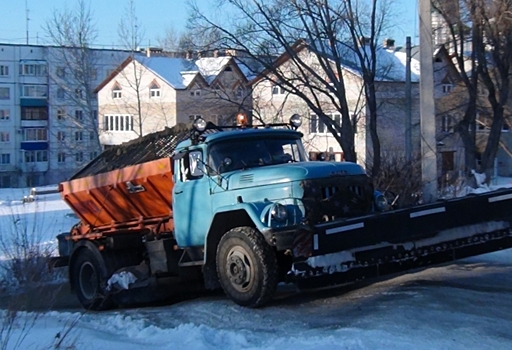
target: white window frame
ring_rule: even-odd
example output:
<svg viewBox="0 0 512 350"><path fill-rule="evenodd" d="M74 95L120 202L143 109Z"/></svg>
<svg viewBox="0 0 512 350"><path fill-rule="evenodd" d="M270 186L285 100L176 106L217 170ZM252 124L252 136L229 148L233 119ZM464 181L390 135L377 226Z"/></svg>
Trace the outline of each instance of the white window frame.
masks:
<svg viewBox="0 0 512 350"><path fill-rule="evenodd" d="M48 151L46 150L38 150L30 151L26 150L23 158L23 162L26 163L48 162Z"/></svg>
<svg viewBox="0 0 512 350"><path fill-rule="evenodd" d="M23 131L23 136L22 138L23 142L43 142L48 141L48 130L45 128L24 128Z"/></svg>
<svg viewBox="0 0 512 350"><path fill-rule="evenodd" d="M0 87L0 100L10 100L10 88L8 87Z"/></svg>
<svg viewBox="0 0 512 350"><path fill-rule="evenodd" d="M62 109L58 109L57 112L57 119L60 120L65 119L66 115L66 111Z"/></svg>
<svg viewBox="0 0 512 350"><path fill-rule="evenodd" d="M159 88L153 88L151 89L150 90L150 98L156 98L161 97L161 89Z"/></svg>
<svg viewBox="0 0 512 350"><path fill-rule="evenodd" d="M65 67L61 66L57 66L59 67L56 67L56 76L60 78L65 78L66 74L66 72Z"/></svg>
<svg viewBox="0 0 512 350"><path fill-rule="evenodd" d="M0 109L0 121L6 121L10 119L10 109Z"/></svg>
<svg viewBox="0 0 512 350"><path fill-rule="evenodd" d="M3 132L0 132L0 142L5 143L11 142L10 141L10 136L9 132L5 131L1 131Z"/></svg>
<svg viewBox="0 0 512 350"><path fill-rule="evenodd" d="M57 140L60 141L64 141L66 137L66 133L63 131L58 131L57 134Z"/></svg>
<svg viewBox="0 0 512 350"><path fill-rule="evenodd" d="M27 85L22 85L21 90L21 97L24 98L46 98L47 96L47 86L45 85L35 85L25 84Z"/></svg>
<svg viewBox="0 0 512 350"><path fill-rule="evenodd" d="M66 154L63 152L59 152L57 155L57 162L60 163L65 163L66 161Z"/></svg>
<svg viewBox="0 0 512 350"><path fill-rule="evenodd" d="M81 110L75 110L75 119L79 121L83 121L83 111Z"/></svg>
<svg viewBox="0 0 512 350"><path fill-rule="evenodd" d="M285 90L280 86L276 84L272 84L271 89L272 95L282 95L286 94Z"/></svg>
<svg viewBox="0 0 512 350"><path fill-rule="evenodd" d="M6 77L10 75L9 72L9 66L5 65L0 65L0 76Z"/></svg>
<svg viewBox="0 0 512 350"><path fill-rule="evenodd" d="M442 84L442 90L443 94L448 94L452 92L453 88L453 84Z"/></svg>
<svg viewBox="0 0 512 350"><path fill-rule="evenodd" d="M75 155L75 161L78 163L80 163L84 161L83 152L76 152Z"/></svg>
<svg viewBox="0 0 512 350"><path fill-rule="evenodd" d="M112 90L112 99L121 99L122 97L122 90L118 89L114 89L116 90Z"/></svg>
<svg viewBox="0 0 512 350"><path fill-rule="evenodd" d="M23 76L46 76L47 74L47 65L44 63L36 64L38 63L21 63L20 66L20 75Z"/></svg>
<svg viewBox="0 0 512 350"><path fill-rule="evenodd" d="M330 132L324 122L320 118L319 116L315 114L311 114L310 117L309 130L310 134L319 134L323 135L326 134L330 134ZM337 112L333 113L325 114L331 117L330 118L341 127L341 114ZM315 130L312 129L314 128Z"/></svg>
<svg viewBox="0 0 512 350"><path fill-rule="evenodd" d="M9 164L11 164L10 160L11 156L11 154L9 153L2 153L0 157L0 164L4 165Z"/></svg>
<svg viewBox="0 0 512 350"><path fill-rule="evenodd" d="M103 131L108 132L130 132L134 130L134 119L133 115L117 114L107 114L103 116ZM122 125L122 130L121 128ZM117 124L116 123L117 120ZM117 129L116 128L117 125Z"/></svg>
<svg viewBox="0 0 512 350"><path fill-rule="evenodd" d="M76 131L75 134L75 141L83 141L83 131Z"/></svg>
<svg viewBox="0 0 512 350"><path fill-rule="evenodd" d="M452 123L453 119L451 115L444 115L442 116L441 127L441 131L445 133L453 133L454 131L454 125L452 125Z"/></svg>

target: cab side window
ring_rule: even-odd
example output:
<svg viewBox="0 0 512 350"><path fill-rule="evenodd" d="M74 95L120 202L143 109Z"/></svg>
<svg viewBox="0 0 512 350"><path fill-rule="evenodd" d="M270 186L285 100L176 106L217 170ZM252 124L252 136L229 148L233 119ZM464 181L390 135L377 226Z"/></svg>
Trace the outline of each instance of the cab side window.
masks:
<svg viewBox="0 0 512 350"><path fill-rule="evenodd" d="M183 182L200 178L204 175L204 163L202 159L202 153L199 151L192 151L179 159L179 170L178 174L180 181Z"/></svg>

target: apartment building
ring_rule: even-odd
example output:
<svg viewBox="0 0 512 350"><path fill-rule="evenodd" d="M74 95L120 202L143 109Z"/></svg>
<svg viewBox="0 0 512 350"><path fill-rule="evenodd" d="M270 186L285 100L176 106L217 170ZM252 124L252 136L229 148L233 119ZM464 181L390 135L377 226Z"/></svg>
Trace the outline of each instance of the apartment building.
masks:
<svg viewBox="0 0 512 350"><path fill-rule="evenodd" d="M119 50L81 49L50 46L7 44L0 43L0 187L14 187L37 186L57 183L67 178L84 165L102 150L98 141L97 122L97 101L93 89L103 80L127 57L128 53ZM81 55L82 61L76 56Z"/></svg>

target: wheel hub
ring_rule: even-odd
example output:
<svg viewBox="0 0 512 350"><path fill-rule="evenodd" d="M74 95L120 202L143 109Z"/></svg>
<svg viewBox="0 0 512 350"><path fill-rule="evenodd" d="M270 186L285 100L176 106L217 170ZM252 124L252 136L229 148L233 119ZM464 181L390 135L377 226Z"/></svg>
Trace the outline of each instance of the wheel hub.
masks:
<svg viewBox="0 0 512 350"><path fill-rule="evenodd" d="M79 280L79 286L81 290L83 295L88 299L93 299L97 293L98 288L97 281L97 276L96 271L94 267L91 263L87 262L80 267Z"/></svg>
<svg viewBox="0 0 512 350"><path fill-rule="evenodd" d="M239 247L235 247L229 252L226 263L226 270L230 281L234 288L238 291L242 292L246 292L250 287L252 283L252 265L247 253L243 249Z"/></svg>

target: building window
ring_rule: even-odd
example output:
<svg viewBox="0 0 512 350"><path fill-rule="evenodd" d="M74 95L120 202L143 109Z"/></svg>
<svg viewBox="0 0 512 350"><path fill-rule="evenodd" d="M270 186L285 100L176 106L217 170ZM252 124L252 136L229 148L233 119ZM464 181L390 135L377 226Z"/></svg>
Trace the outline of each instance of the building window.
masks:
<svg viewBox="0 0 512 350"><path fill-rule="evenodd" d="M160 88L156 82L153 82L150 86L149 93L150 91L150 98L154 98L159 97L161 96L161 92Z"/></svg>
<svg viewBox="0 0 512 350"><path fill-rule="evenodd" d="M66 157L65 153L61 153L63 152L59 153L58 152L57 159L58 163L64 163L66 161Z"/></svg>
<svg viewBox="0 0 512 350"><path fill-rule="evenodd" d="M447 133L451 133L453 132L452 117L449 115L443 115L442 118L441 131Z"/></svg>
<svg viewBox="0 0 512 350"><path fill-rule="evenodd" d="M57 140L62 141L66 140L65 139L65 132L61 131L57 132Z"/></svg>
<svg viewBox="0 0 512 350"><path fill-rule="evenodd" d="M330 132L325 124L323 120L316 115L311 115L310 124L310 133L316 133L325 134L330 133ZM327 116L331 118L333 120L334 124L340 127L341 125L341 115L337 113L333 113L335 114L327 114Z"/></svg>
<svg viewBox="0 0 512 350"><path fill-rule="evenodd" d="M36 151L25 151L25 163L43 162L47 162L48 160L48 155L46 150L40 150Z"/></svg>
<svg viewBox="0 0 512 350"><path fill-rule="evenodd" d="M90 71L89 76L91 80L96 80L98 75L98 72L96 68L91 68Z"/></svg>
<svg viewBox="0 0 512 350"><path fill-rule="evenodd" d="M133 131L133 126L134 122L133 120L133 116L127 115L105 115L103 121L103 125L104 131Z"/></svg>
<svg viewBox="0 0 512 350"><path fill-rule="evenodd" d="M46 107L22 107L21 110L21 119L24 120L48 120L48 115Z"/></svg>
<svg viewBox="0 0 512 350"><path fill-rule="evenodd" d="M112 91L112 98L115 99L120 99L122 96L122 91L120 86L117 83L113 86Z"/></svg>
<svg viewBox="0 0 512 350"><path fill-rule="evenodd" d="M94 152L90 152L89 156L89 160L92 160L97 157L98 154L95 150Z"/></svg>
<svg viewBox="0 0 512 350"><path fill-rule="evenodd" d="M9 66L4 65L0 65L0 76L8 76L9 74Z"/></svg>
<svg viewBox="0 0 512 350"><path fill-rule="evenodd" d="M47 86L45 85L23 85L22 88L21 93L21 97L30 98L46 98L47 94Z"/></svg>
<svg viewBox="0 0 512 350"><path fill-rule="evenodd" d="M9 100L10 98L10 89L7 87L0 87L0 100Z"/></svg>
<svg viewBox="0 0 512 350"><path fill-rule="evenodd" d="M275 95L281 95L285 94L285 91L281 86L277 85L273 85L272 88L272 94Z"/></svg>
<svg viewBox="0 0 512 350"><path fill-rule="evenodd" d="M75 134L75 140L78 141L82 141L83 139L83 132L81 131L76 131Z"/></svg>
<svg viewBox="0 0 512 350"><path fill-rule="evenodd" d="M92 120L95 122L97 121L98 113L98 111L96 110L92 110L91 113Z"/></svg>
<svg viewBox="0 0 512 350"><path fill-rule="evenodd" d="M84 97L83 90L79 88L75 89L75 97L78 99L83 99Z"/></svg>
<svg viewBox="0 0 512 350"><path fill-rule="evenodd" d="M8 153L5 153L1 154L0 162L1 162L0 164L10 164L10 154Z"/></svg>
<svg viewBox="0 0 512 350"><path fill-rule="evenodd" d="M57 119L60 120L64 119L66 115L66 114L65 110L59 110L61 109L57 110Z"/></svg>
<svg viewBox="0 0 512 350"><path fill-rule="evenodd" d="M29 129L23 129L23 141L48 141L47 136L47 129L43 128L31 128Z"/></svg>
<svg viewBox="0 0 512 350"><path fill-rule="evenodd" d="M57 91L57 98L60 99L64 99L65 97L65 90L62 88L58 88Z"/></svg>
<svg viewBox="0 0 512 350"><path fill-rule="evenodd" d="M447 94L451 92L453 87L453 85L451 84L442 84L442 92L445 94Z"/></svg>
<svg viewBox="0 0 512 350"><path fill-rule="evenodd" d="M46 64L20 64L20 75L29 76L43 76L47 75L47 68Z"/></svg>
<svg viewBox="0 0 512 350"><path fill-rule="evenodd" d="M0 121L2 121L9 120L10 116L10 110L8 109L0 109Z"/></svg>
<svg viewBox="0 0 512 350"><path fill-rule="evenodd" d="M197 89L195 90L191 90L190 93L191 96L195 96L196 97L201 96L201 90Z"/></svg>
<svg viewBox="0 0 512 350"><path fill-rule="evenodd" d="M82 121L83 119L83 111L81 110L75 110L75 119L79 121Z"/></svg>
<svg viewBox="0 0 512 350"><path fill-rule="evenodd" d="M61 78L65 78L65 67L57 67L56 69L56 73L57 77Z"/></svg>
<svg viewBox="0 0 512 350"><path fill-rule="evenodd" d="M245 92L242 86L238 86L235 92L235 97L238 99L242 99L244 97L245 93Z"/></svg>
<svg viewBox="0 0 512 350"><path fill-rule="evenodd" d="M94 140L96 136L95 132L90 132L89 135L89 140L92 141Z"/></svg>
<svg viewBox="0 0 512 350"><path fill-rule="evenodd" d="M79 152L75 153L75 156L76 162L83 162L83 152Z"/></svg>
<svg viewBox="0 0 512 350"><path fill-rule="evenodd" d="M189 121L192 122L199 118L201 118L201 115L189 115Z"/></svg>
<svg viewBox="0 0 512 350"><path fill-rule="evenodd" d="M0 132L0 142L9 142L10 140L10 136L9 132Z"/></svg>

